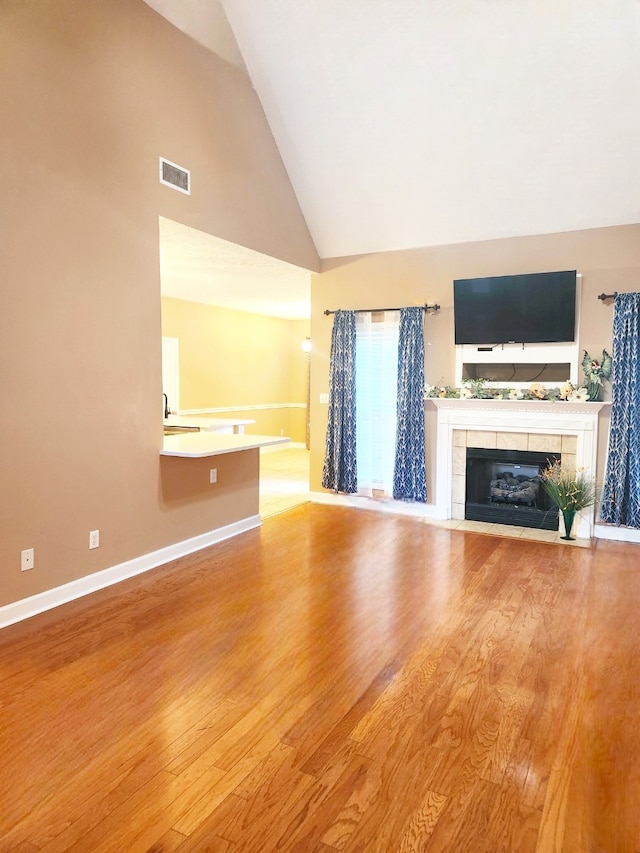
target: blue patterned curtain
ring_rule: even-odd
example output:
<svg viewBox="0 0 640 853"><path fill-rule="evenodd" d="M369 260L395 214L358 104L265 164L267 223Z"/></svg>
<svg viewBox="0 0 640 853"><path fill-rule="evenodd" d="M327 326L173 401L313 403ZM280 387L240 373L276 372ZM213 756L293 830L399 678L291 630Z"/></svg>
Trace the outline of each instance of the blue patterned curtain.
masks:
<svg viewBox="0 0 640 853"><path fill-rule="evenodd" d="M616 295L613 328L613 341L612 402L609 446L604 485L601 515L602 521L640 529L640 293L624 293Z"/></svg>
<svg viewBox="0 0 640 853"><path fill-rule="evenodd" d="M424 419L424 334L423 326L424 314L422 307L401 308L400 317L398 358L398 389L396 451L394 471L393 494L394 499L426 502L425 424Z"/></svg>
<svg viewBox="0 0 640 853"><path fill-rule="evenodd" d="M355 311L336 311L333 325L330 358L329 405L326 439L326 450L322 480L322 486L327 489L351 494L357 492L356 439L356 381L355 372L356 332Z"/></svg>

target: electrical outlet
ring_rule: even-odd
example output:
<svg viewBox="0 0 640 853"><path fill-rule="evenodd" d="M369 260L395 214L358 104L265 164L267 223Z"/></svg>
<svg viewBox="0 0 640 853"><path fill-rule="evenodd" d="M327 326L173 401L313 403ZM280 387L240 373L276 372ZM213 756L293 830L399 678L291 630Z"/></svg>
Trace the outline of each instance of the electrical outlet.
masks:
<svg viewBox="0 0 640 853"><path fill-rule="evenodd" d="M319 395L320 399L320 403L323 404L328 404L329 400L329 394L327 393L322 393Z"/></svg>
<svg viewBox="0 0 640 853"><path fill-rule="evenodd" d="M99 530L94 530L89 532L89 549L94 549L99 547Z"/></svg>
<svg viewBox="0 0 640 853"><path fill-rule="evenodd" d="M34 568L35 557L34 556L34 548L26 549L21 551L21 571L26 571Z"/></svg>
<svg viewBox="0 0 640 853"><path fill-rule="evenodd" d="M214 484L217 483L217 468L212 468L214 469L210 469L210 484Z"/></svg>

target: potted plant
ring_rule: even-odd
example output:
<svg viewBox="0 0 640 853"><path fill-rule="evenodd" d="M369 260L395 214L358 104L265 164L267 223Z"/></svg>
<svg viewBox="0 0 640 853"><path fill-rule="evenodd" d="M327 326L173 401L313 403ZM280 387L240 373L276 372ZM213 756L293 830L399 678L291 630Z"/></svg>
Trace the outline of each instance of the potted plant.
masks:
<svg viewBox="0 0 640 853"><path fill-rule="evenodd" d="M571 540L576 539L571 534L576 513L585 508L595 504L595 483L586 477L583 472L577 472L563 467L558 460L547 465L540 475L540 480L545 491L562 512L565 530L564 540Z"/></svg>

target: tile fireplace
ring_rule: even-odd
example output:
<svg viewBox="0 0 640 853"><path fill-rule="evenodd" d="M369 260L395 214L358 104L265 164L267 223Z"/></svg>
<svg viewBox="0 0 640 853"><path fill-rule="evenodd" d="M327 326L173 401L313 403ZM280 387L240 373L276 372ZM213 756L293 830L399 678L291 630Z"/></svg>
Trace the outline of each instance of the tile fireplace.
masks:
<svg viewBox="0 0 640 853"><path fill-rule="evenodd" d="M464 519L467 499L467 449L511 451L539 454L544 458L560 455L564 464L584 471L585 475L595 477L598 427L598 413L605 403L584 403L435 398L427 400L437 408L436 516L441 519ZM594 523L594 508L590 507L579 514L576 532L579 537L587 538L593 535ZM515 519L504 523L524 526ZM557 514L554 522L557 526Z"/></svg>

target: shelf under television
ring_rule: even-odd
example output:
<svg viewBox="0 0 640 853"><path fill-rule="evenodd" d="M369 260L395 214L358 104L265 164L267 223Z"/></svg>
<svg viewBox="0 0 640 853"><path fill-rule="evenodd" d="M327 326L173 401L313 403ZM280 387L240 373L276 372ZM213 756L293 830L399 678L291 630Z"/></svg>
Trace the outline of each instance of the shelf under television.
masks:
<svg viewBox="0 0 640 853"><path fill-rule="evenodd" d="M579 375L579 352L578 342L559 343L476 345L456 345L456 386L460 387L465 379L485 379L488 385L515 387L525 387L534 382L549 385L558 385L568 380L577 386Z"/></svg>

